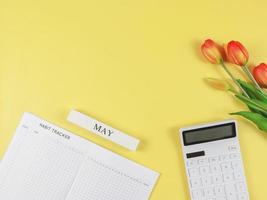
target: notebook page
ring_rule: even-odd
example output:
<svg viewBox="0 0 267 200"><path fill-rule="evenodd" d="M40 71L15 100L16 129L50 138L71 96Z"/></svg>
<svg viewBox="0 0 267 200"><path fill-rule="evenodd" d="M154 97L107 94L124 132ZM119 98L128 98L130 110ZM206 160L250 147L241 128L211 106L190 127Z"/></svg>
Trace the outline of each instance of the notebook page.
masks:
<svg viewBox="0 0 267 200"><path fill-rule="evenodd" d="M92 145L90 150L88 153L86 158L81 167L70 192L66 200L87 200L89 199L106 200L122 199L127 200L145 200L149 198L150 193L152 190L155 182L155 178L158 177L158 174L150 170L130 161L125 159L124 162L121 162L121 157L96 145Z"/></svg>
<svg viewBox="0 0 267 200"><path fill-rule="evenodd" d="M79 137L69 132L31 114L25 113L21 122L17 129L12 141L0 165L0 199L11 200L19 200L23 199L32 200L62 200L81 199L99 200L103 199L107 200L111 199L142 200L148 199L159 174L151 170L122 157L95 144Z"/></svg>
<svg viewBox="0 0 267 200"><path fill-rule="evenodd" d="M83 160L83 156L80 152L74 151L66 145L58 143L59 141L55 140L47 135L43 134L37 129L32 126L32 121L27 121L28 119L24 118L22 123L18 128L12 143L1 164L0 173L0 199L11 200L21 199L34 200L38 199L42 200L49 199L59 199L57 200L65 199L66 195L69 191Z"/></svg>

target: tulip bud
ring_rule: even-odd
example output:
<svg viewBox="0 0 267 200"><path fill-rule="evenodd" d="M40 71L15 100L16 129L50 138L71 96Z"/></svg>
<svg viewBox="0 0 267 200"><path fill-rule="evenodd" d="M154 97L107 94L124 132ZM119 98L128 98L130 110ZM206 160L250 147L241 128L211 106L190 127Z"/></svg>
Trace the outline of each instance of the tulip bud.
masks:
<svg viewBox="0 0 267 200"><path fill-rule="evenodd" d="M240 42L236 41L230 41L227 45L226 49L227 59L230 62L237 65L241 66L245 66L247 64L249 57L248 51L246 49Z"/></svg>
<svg viewBox="0 0 267 200"><path fill-rule="evenodd" d="M227 81L214 78L205 78L204 81L210 86L218 90L227 91L229 91L236 92L232 85L227 82Z"/></svg>
<svg viewBox="0 0 267 200"><path fill-rule="evenodd" d="M262 63L260 64L253 69L253 75L255 79L257 82L258 83L263 87L267 88L267 65L264 63Z"/></svg>
<svg viewBox="0 0 267 200"><path fill-rule="evenodd" d="M222 48L218 45L212 40L211 39L207 39L201 46L201 50L203 54L211 63L218 64L223 60L223 53Z"/></svg>

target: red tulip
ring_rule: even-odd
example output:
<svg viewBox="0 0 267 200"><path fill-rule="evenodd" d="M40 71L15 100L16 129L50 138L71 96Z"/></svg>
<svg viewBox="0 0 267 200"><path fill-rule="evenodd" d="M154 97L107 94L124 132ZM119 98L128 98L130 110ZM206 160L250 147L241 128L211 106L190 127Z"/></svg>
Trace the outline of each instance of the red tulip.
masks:
<svg viewBox="0 0 267 200"><path fill-rule="evenodd" d="M264 63L259 64L261 65L256 66L253 70L253 75L257 82L263 87L267 88L267 65Z"/></svg>
<svg viewBox="0 0 267 200"><path fill-rule="evenodd" d="M203 54L211 63L218 64L222 61L223 61L223 52L221 47L212 40L211 39L207 39L201 46L201 50Z"/></svg>
<svg viewBox="0 0 267 200"><path fill-rule="evenodd" d="M240 42L236 41L230 41L227 45L226 49L227 57L228 61L237 65L241 66L245 66L247 64L249 57L248 51L246 49Z"/></svg>

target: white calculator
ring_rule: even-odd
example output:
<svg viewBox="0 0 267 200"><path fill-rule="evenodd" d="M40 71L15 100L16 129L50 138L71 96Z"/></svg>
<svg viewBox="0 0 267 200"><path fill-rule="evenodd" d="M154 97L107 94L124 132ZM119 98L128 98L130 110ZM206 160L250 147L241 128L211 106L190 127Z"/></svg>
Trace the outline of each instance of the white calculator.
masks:
<svg viewBox="0 0 267 200"><path fill-rule="evenodd" d="M191 199L194 200L249 200L249 196L240 149L236 125L236 121L232 120L228 120L226 121L188 127L180 129L180 135L183 152L188 183L189 184Z"/></svg>

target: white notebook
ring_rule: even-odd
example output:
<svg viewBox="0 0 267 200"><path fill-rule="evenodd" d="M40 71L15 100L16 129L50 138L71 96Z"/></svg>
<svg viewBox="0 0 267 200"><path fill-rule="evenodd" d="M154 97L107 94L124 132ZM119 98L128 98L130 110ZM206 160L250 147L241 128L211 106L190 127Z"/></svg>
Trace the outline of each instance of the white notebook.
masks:
<svg viewBox="0 0 267 200"><path fill-rule="evenodd" d="M11 143L0 165L0 199L7 200L148 200L150 195L159 175L158 173L131 161L67 131L35 116L29 113L25 113L18 127Z"/></svg>

